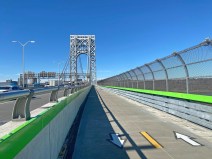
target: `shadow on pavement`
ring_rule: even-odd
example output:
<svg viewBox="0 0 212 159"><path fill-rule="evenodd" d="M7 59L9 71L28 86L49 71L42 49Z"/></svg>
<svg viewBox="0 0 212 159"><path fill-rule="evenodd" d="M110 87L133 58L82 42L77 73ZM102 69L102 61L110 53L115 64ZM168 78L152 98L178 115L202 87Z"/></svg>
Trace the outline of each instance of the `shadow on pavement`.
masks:
<svg viewBox="0 0 212 159"><path fill-rule="evenodd" d="M124 133L119 136L125 136L127 140L131 143L132 147L124 147L125 150L135 150L139 156L143 159L147 159L147 158L142 152L140 149L154 149L154 147L152 146L147 145L145 146L146 145L142 146L137 146L136 144L126 131L121 125L113 114L107 106L101 96L97 90L96 91L98 96L100 101L101 101L102 105L107 109L107 112L105 113L109 113L111 116L113 120L108 121L111 122L115 122L116 124L120 129L120 130Z"/></svg>

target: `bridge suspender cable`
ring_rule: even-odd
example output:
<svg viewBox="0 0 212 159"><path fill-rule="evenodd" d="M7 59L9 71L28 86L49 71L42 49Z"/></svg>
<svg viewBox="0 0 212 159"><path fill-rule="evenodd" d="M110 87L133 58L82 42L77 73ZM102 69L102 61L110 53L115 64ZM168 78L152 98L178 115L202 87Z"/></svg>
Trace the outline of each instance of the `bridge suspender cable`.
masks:
<svg viewBox="0 0 212 159"><path fill-rule="evenodd" d="M80 68L83 76L83 80L85 80L85 76L84 76L82 64L80 55L79 58Z"/></svg>

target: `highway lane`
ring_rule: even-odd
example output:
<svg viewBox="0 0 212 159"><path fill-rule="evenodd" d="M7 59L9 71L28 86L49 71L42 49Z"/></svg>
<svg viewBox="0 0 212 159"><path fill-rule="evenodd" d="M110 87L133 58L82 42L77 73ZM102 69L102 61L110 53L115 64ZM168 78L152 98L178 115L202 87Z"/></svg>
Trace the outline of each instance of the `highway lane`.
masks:
<svg viewBox="0 0 212 159"><path fill-rule="evenodd" d="M11 120L12 115L12 111L15 103L15 100L11 100L13 101L6 101L1 103L0 101L0 125L1 125ZM51 93L47 93L45 94L37 95L32 98L30 107L30 111L34 110L49 102L50 94ZM63 91L59 91L58 96L59 98L63 96Z"/></svg>

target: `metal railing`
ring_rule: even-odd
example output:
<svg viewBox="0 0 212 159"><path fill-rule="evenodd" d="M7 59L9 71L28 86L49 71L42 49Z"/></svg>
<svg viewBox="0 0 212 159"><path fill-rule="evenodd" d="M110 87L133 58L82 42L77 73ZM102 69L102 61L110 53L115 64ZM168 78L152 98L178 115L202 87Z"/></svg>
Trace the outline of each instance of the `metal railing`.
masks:
<svg viewBox="0 0 212 159"><path fill-rule="evenodd" d="M30 103L33 96L36 95L48 93L50 93L49 103L50 102L58 102L58 91L63 91L63 96L68 96L70 92L71 93L77 92L79 90L88 86L89 85L78 85L80 86L64 87L52 87L36 89L31 89L15 91L0 93L0 102L7 101L15 99L16 100L13 109L12 116L12 120L28 120L31 118L30 111Z"/></svg>
<svg viewBox="0 0 212 159"><path fill-rule="evenodd" d="M184 50L179 52L175 52L171 55L154 61L150 63L144 65L130 70L115 76L105 79L98 81L98 85L109 86L113 86L134 88L165 91L177 92L192 93L197 94L212 95L212 40L206 39L205 41L193 47Z"/></svg>

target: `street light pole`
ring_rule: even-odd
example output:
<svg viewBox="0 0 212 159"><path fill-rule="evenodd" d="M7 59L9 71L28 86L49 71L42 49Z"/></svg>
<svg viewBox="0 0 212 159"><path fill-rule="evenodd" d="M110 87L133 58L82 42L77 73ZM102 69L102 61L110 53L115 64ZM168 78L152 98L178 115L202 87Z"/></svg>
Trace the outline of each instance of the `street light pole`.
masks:
<svg viewBox="0 0 212 159"><path fill-rule="evenodd" d="M58 85L59 87L60 79L60 63L58 63L59 70L58 77Z"/></svg>
<svg viewBox="0 0 212 159"><path fill-rule="evenodd" d="M22 47L22 63L23 75L22 73L23 80L22 85L23 83L23 89L25 85L24 86L25 83L24 81L25 79L24 75L25 77L24 73L25 75L25 71L24 58L24 47L29 43L35 43L35 41L28 41L24 43L24 44L18 41L13 41L11 42L17 43L18 42Z"/></svg>
<svg viewBox="0 0 212 159"><path fill-rule="evenodd" d="M63 72L62 73L62 69L60 72L60 68L63 63L64 65L64 61L60 61L62 62L58 62L58 70L59 68L58 72L59 70L58 75L58 87L60 85L60 81L62 83L60 80L61 77Z"/></svg>
<svg viewBox="0 0 212 159"><path fill-rule="evenodd" d="M24 90L25 84L25 70L24 57L24 46L26 45L22 45L22 67L23 71L22 69L23 73L22 72L23 81L22 79L23 88Z"/></svg>

